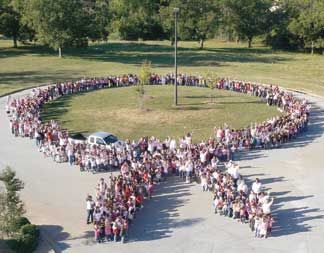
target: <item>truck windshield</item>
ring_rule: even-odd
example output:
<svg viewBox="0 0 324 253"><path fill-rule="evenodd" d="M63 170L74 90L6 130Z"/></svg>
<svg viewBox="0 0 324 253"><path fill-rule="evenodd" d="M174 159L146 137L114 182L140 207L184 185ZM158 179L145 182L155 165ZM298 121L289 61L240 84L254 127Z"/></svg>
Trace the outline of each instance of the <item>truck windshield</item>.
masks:
<svg viewBox="0 0 324 253"><path fill-rule="evenodd" d="M110 135L106 137L105 136L104 140L106 143L107 144L114 143L118 141L117 137L113 136L114 135Z"/></svg>

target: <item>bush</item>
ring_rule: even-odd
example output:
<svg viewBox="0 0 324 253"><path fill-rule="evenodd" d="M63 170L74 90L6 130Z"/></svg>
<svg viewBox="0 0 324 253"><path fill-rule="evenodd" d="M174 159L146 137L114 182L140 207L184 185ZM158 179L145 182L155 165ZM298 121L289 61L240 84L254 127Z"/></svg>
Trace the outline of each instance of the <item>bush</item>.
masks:
<svg viewBox="0 0 324 253"><path fill-rule="evenodd" d="M39 231L36 225L31 224L27 224L21 227L21 232L20 236L19 241L22 251L20 251L26 253L33 252L36 248L38 244L39 232Z"/></svg>
<svg viewBox="0 0 324 253"><path fill-rule="evenodd" d="M25 224L20 228L20 232L16 239L12 239L7 242L8 246L13 250L18 253L32 253L37 248L39 236L39 231L36 226L37 225L29 224Z"/></svg>
<svg viewBox="0 0 324 253"><path fill-rule="evenodd" d="M29 220L25 217L19 217L16 221L14 225L15 227L15 231L18 231L16 232L20 231L21 227L28 224L31 224Z"/></svg>

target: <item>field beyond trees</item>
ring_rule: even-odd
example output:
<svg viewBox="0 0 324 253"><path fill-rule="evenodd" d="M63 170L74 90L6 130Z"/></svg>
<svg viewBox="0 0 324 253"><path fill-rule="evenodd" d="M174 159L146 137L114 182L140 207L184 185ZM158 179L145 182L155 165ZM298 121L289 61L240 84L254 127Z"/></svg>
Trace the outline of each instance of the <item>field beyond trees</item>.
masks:
<svg viewBox="0 0 324 253"><path fill-rule="evenodd" d="M21 46L12 49L10 40L0 40L0 94L28 87L80 78L86 76L94 77L130 73L138 73L143 60L151 61L152 71L159 73L168 73L173 71L173 50L170 41L158 41L130 42L112 41L108 43L95 43L84 49L66 49L64 58L59 59L55 51L41 46ZM288 88L297 89L314 93L324 96L324 57L320 55L313 55L272 50L259 44L250 49L244 44L229 43L210 40L205 43L205 49L200 50L198 42L179 42L179 72L198 75L203 75L211 71L222 77L228 77L259 82L277 84Z"/></svg>
<svg viewBox="0 0 324 253"><path fill-rule="evenodd" d="M213 126L221 126L225 123L234 128L248 127L252 122L261 122L280 113L275 107L269 107L258 98L253 96L222 90L212 90L208 88L184 87L179 87L179 106L175 108L172 101L173 86L145 86L144 110L139 109L139 101L135 91L135 87L105 89L98 91L69 96L65 96L45 105L42 114L44 121L54 119L60 121L63 127L68 129L73 133L90 133L98 131L112 132L122 139L138 139L143 136L154 136L162 138L169 136L180 137L189 132L193 132L193 137L195 141L205 140L213 135Z"/></svg>

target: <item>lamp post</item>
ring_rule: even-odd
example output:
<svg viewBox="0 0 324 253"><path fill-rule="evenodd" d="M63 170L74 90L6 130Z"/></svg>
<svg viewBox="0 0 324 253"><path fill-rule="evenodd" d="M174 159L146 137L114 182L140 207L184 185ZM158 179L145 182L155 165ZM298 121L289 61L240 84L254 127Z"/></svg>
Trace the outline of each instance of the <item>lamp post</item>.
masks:
<svg viewBox="0 0 324 253"><path fill-rule="evenodd" d="M174 57L174 62L175 74L174 91L174 105L177 106L178 104L178 96L177 77L178 73L177 68L177 22L179 10L179 8L174 8L173 11L175 20L174 25L175 23L174 29L175 35L174 48L175 46Z"/></svg>

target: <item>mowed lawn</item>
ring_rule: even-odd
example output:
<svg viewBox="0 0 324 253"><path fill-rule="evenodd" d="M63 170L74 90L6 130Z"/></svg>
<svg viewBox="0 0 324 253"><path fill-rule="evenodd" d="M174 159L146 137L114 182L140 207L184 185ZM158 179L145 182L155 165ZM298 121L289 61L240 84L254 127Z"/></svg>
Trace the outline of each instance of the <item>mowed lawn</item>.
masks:
<svg viewBox="0 0 324 253"><path fill-rule="evenodd" d="M21 88L90 76L104 76L112 74L138 73L141 64L145 59L152 62L152 71L159 73L168 73L173 71L173 49L168 41L127 42L113 41L106 44L100 43L91 44L87 49L71 49L63 50L64 59L59 59L56 52L45 47L37 46L21 46L17 49L12 48L12 42L8 40L0 40L0 94ZM261 45L256 45L251 49L246 48L246 43L239 44L214 41L207 41L204 50L199 50L197 42L179 42L179 71L183 73L196 74L204 74L211 71L222 77L228 77L259 82L277 84L285 87L307 91L324 96L324 56L320 55L312 56L308 54L278 51L274 51Z"/></svg>
<svg viewBox="0 0 324 253"><path fill-rule="evenodd" d="M176 108L172 105L173 86L146 86L144 109L139 109L139 101L134 87L106 89L72 96L66 96L45 105L42 115L44 120L56 119L60 121L63 127L74 133L80 132L85 133L100 131L112 132L122 139L137 139L143 136L156 136L162 138L169 136L180 137L188 132L192 132L196 142L206 139L213 135L213 127L226 123L230 126L236 128L249 126L251 122L259 122L275 115L279 115L279 111L274 107L269 107L258 98L243 94L220 90L212 90L207 88L187 87L179 87L180 100L180 105Z"/></svg>

